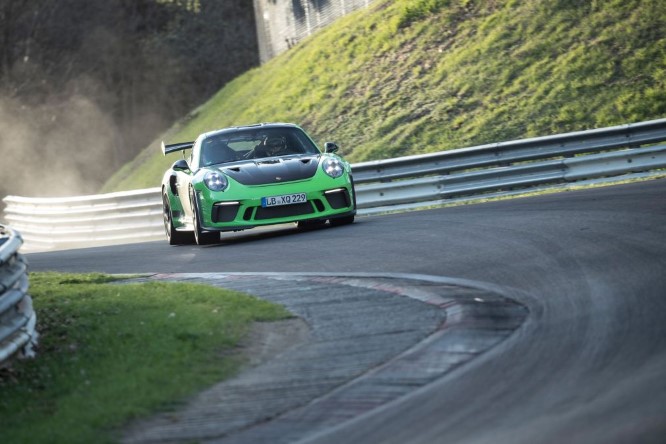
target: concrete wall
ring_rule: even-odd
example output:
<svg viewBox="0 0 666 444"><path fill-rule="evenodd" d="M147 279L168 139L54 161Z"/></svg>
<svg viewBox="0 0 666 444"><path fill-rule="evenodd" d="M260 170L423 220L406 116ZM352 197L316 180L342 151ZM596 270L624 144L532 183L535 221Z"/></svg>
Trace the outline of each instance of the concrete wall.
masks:
<svg viewBox="0 0 666 444"><path fill-rule="evenodd" d="M373 0L254 0L256 18L260 60L262 64L293 46L299 41L331 23L336 19L352 11L369 5Z"/></svg>

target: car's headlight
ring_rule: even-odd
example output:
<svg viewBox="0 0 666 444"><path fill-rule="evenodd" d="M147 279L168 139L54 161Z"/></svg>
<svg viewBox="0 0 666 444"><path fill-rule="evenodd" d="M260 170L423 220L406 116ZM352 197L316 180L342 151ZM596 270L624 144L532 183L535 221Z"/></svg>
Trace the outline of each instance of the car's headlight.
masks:
<svg viewBox="0 0 666 444"><path fill-rule="evenodd" d="M335 158L326 158L322 163L322 168L324 172L328 175L333 178L337 178L341 176L344 171L344 167L341 161Z"/></svg>
<svg viewBox="0 0 666 444"><path fill-rule="evenodd" d="M215 171L210 171L205 174L204 178L204 182L207 188L212 191L222 191L228 187L228 181L226 176L219 172Z"/></svg>

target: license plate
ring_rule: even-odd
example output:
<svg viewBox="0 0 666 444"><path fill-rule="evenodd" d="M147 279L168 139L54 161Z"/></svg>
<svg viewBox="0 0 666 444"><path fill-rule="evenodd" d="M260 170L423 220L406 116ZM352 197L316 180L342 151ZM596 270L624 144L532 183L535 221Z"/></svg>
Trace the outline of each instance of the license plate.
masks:
<svg viewBox="0 0 666 444"><path fill-rule="evenodd" d="M269 207L276 206L297 204L306 202L306 193L293 193L295 194L290 194L268 197L263 197L261 203L263 207Z"/></svg>

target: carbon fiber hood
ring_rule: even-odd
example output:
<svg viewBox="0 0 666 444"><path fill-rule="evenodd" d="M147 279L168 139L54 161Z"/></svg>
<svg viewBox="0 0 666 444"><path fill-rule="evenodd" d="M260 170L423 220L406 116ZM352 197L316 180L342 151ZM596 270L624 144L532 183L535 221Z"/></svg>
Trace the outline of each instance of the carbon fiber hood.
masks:
<svg viewBox="0 0 666 444"><path fill-rule="evenodd" d="M236 181L244 185L256 185L273 184L308 179L314 176L317 170L319 163L320 155L306 155L302 156L293 156L282 158L277 157L271 158L254 160L238 163L222 168L223 172Z"/></svg>

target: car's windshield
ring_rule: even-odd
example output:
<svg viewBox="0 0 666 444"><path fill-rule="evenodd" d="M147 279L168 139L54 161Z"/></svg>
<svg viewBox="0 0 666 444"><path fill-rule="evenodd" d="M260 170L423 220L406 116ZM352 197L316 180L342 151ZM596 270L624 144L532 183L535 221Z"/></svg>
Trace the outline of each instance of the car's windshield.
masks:
<svg viewBox="0 0 666 444"><path fill-rule="evenodd" d="M201 144L201 166L206 166L249 159L257 159L276 156L285 156L303 154L318 154L320 151L301 129L289 127L279 128L249 128L212 135L203 140Z"/></svg>

